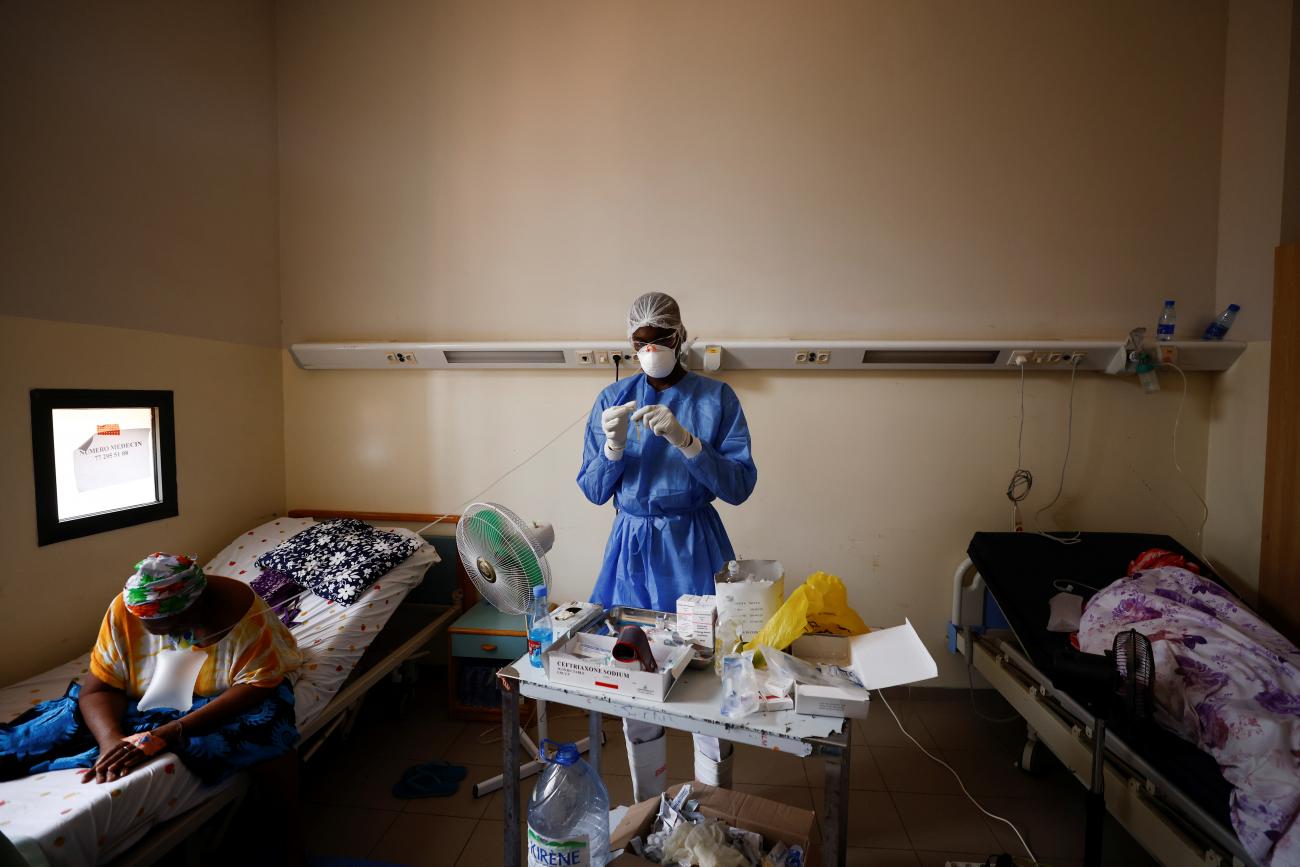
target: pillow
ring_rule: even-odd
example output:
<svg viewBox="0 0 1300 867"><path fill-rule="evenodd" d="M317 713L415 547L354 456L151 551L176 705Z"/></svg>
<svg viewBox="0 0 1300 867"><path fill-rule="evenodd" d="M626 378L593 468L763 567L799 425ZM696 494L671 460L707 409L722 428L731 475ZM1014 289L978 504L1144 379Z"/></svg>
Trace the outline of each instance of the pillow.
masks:
<svg viewBox="0 0 1300 867"><path fill-rule="evenodd" d="M318 596L342 605L352 604L378 579L421 547L424 543L419 538L376 529L358 519L340 519L321 522L291 537L257 559L257 567L283 572L292 580L308 588Z"/></svg>

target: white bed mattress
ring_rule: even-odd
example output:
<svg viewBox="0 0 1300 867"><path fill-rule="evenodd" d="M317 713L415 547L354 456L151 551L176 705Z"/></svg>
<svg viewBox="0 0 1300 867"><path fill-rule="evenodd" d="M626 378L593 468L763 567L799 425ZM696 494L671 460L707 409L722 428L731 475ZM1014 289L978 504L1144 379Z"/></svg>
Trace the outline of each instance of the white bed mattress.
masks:
<svg viewBox="0 0 1300 867"><path fill-rule="evenodd" d="M100 863L123 853L155 824L184 812L216 794L220 787L205 787L172 754L162 754L121 780L103 784L81 784L81 771L58 771L0 784L0 830L32 864L77 865ZM378 581L354 605L342 607L308 593L293 633L304 656L304 666L294 685L298 725L302 728L319 716L398 605L438 558L433 546L426 545ZM253 561L275 545L314 522L310 519L283 518L264 524L238 538L204 565L205 572L250 581L260 573ZM0 719L11 720L36 703L63 695L71 680L87 672L87 654L62 666L0 690Z"/></svg>

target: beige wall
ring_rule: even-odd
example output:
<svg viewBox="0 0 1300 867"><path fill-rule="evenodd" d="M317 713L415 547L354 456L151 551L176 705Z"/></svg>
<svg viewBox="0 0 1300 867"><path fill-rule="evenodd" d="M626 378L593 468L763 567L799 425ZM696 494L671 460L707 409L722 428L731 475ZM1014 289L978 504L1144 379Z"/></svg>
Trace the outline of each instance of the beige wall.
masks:
<svg viewBox="0 0 1300 867"><path fill-rule="evenodd" d="M264 0L103 3L60 1L0 4L0 269L0 493L6 505L0 539L0 684L27 676L88 650L108 602L142 554L161 549L211 554L249 524L284 508L275 177L276 141L272 7ZM36 545L28 390L34 387L169 389L175 391L179 517L42 547Z"/></svg>
<svg viewBox="0 0 1300 867"><path fill-rule="evenodd" d="M270 0L135 0L125 3L57 1L0 3L0 237L0 314L136 328L268 346L279 342L275 162L275 102L272 12Z"/></svg>
<svg viewBox="0 0 1300 867"><path fill-rule="evenodd" d="M151 332L0 316L0 369L6 372L0 388L0 480L6 507L0 533L3 567L0 571L0 634L7 652L0 654L0 685L67 661L90 648L106 606L141 556L158 549L212 555L247 527L284 508L282 398L278 350ZM37 547L28 396L31 388L107 388L174 390L179 516L42 547Z"/></svg>
<svg viewBox="0 0 1300 867"><path fill-rule="evenodd" d="M1249 341L1247 352L1231 370L1216 379L1208 444L1207 493L1211 508L1206 550L1216 567L1249 595L1258 587L1271 344L1274 248L1282 239L1285 155L1299 145L1286 139L1292 56L1292 4L1289 0L1233 0L1228 18L1216 295L1219 309L1234 301L1243 307L1231 336Z"/></svg>
<svg viewBox="0 0 1300 867"><path fill-rule="evenodd" d="M1232 332L1237 340L1270 341L1273 282L1273 252L1281 237L1284 171L1286 152L1292 3L1288 0L1237 0L1229 5L1224 93L1215 312L1234 302L1243 306Z"/></svg>
<svg viewBox="0 0 1300 867"><path fill-rule="evenodd" d="M1211 511L1206 533L1206 551L1218 570L1250 597L1258 589L1269 388L1270 341L1249 342L1246 352L1230 370L1218 376L1213 389L1209 433L1206 489Z"/></svg>
<svg viewBox="0 0 1300 867"><path fill-rule="evenodd" d="M718 505L734 544L744 556L781 559L795 581L821 568L845 578L854 605L871 623L892 624L910 616L938 659L951 686L965 682L959 665L942 651L952 576L974 529L1009 530L1010 512L1004 492L1016 458L1017 380L1013 375L853 374L815 376L730 374L752 428L759 481L753 497L740 508ZM286 480L290 507L456 511L487 484L559 435L538 457L483 495L531 518L553 522L558 540L550 556L558 597L586 597L592 587L613 516L612 508L589 505L574 483L581 457L582 426L562 430L586 413L606 378L597 375L508 372L303 372L285 352ZM1173 469L1169 438L1181 390L1175 377L1159 395L1146 396L1133 380L1088 374L1077 381L1075 439L1065 494L1043 526L1170 533L1192 544L1200 507ZM1026 463L1039 478L1027 514L1051 501L1063 454L1068 376L1038 373L1027 380ZM1204 476L1209 378L1195 374L1180 438L1180 460L1198 489Z"/></svg>
<svg viewBox="0 0 1300 867"><path fill-rule="evenodd" d="M630 298L651 287L678 294L693 332L712 335L930 337L1117 335L1156 317L1162 297L1178 297L1187 318L1208 317L1214 304L1226 12L1223 4L770 2L338 3L284 2L277 7L281 167L281 252L285 339L617 337ZM743 554L782 559L796 579L819 567L842 574L866 619L889 624L910 616L938 656L948 684L965 683L958 663L940 652L952 573L973 530L1008 527L1007 479L1015 465L1015 375L730 375L751 420L760 482L750 502L721 512ZM286 489L290 506L452 510L587 412L605 376L570 373L302 372L285 358ZM1191 542L1200 508L1174 471L1169 446L1178 383L1149 398L1130 379L1080 377L1075 451L1058 525L1169 532ZM581 435L575 428L487 496L557 526L554 560L561 594L586 596L602 553L613 511L588 505L575 486ZM1039 374L1030 378L1025 460L1040 478L1029 508L1049 501L1063 451L1066 377ZM1196 488L1204 487L1209 381L1194 376L1180 456Z"/></svg>
<svg viewBox="0 0 1300 867"><path fill-rule="evenodd" d="M1220 3L841 2L457 2L290 2L278 5L283 290L286 342L343 338L554 338L616 335L629 298L646 289L665 288L682 298L696 333L722 336L941 337L1117 335L1156 318L1162 297L1179 297L1188 320L1206 319L1213 308L1225 17Z"/></svg>

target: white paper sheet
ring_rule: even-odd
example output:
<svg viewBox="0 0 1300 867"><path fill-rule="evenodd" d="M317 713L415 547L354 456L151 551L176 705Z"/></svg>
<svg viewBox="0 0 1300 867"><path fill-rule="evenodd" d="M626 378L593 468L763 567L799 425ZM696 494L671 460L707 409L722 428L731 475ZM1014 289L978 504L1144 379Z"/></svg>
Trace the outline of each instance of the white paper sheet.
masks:
<svg viewBox="0 0 1300 867"><path fill-rule="evenodd" d="M937 676L937 665L910 623L907 619L903 625L874 631L851 639L852 664L862 680L864 686L870 689L878 689L930 679Z"/></svg>

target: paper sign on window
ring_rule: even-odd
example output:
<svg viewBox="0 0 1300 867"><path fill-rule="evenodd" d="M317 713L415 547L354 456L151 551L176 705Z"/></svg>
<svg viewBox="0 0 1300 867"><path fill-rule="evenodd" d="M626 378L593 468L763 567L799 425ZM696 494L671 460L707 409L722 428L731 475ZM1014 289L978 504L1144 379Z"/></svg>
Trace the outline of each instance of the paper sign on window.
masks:
<svg viewBox="0 0 1300 867"><path fill-rule="evenodd" d="M152 483L154 467L151 429L141 428L122 430L116 425L105 425L109 433L96 433L74 450L73 464L76 487L82 493L113 485L146 480Z"/></svg>

